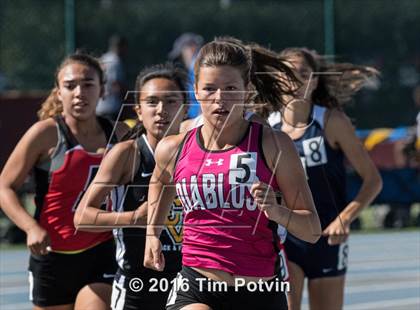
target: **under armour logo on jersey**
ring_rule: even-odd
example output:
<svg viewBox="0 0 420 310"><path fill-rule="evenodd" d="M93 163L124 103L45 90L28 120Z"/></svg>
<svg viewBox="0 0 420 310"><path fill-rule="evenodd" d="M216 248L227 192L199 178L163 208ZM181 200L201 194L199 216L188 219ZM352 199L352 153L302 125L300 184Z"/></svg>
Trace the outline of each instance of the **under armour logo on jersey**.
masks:
<svg viewBox="0 0 420 310"><path fill-rule="evenodd" d="M222 166L224 161L225 160L221 158L216 161L214 162L213 163L212 159L206 159L205 166L209 166L215 164L219 165L217 166Z"/></svg>

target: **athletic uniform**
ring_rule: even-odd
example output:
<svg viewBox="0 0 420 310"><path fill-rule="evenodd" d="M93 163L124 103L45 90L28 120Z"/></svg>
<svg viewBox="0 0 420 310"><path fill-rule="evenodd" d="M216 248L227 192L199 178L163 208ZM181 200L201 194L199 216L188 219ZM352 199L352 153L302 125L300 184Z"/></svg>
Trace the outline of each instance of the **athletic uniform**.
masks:
<svg viewBox="0 0 420 310"><path fill-rule="evenodd" d="M116 268L115 260L112 255L115 250L111 232L95 233L76 231L73 222L75 210L83 194L93 179L104 155L86 152L73 135L62 117L58 115L55 119L57 126L58 141L55 150L50 159L39 164L35 168L35 175L36 193L35 200L36 208L35 217L41 227L47 231L51 241L51 252L46 255L31 255L29 265L30 299L36 305L41 307L74 303L79 290L87 284L97 282L112 283ZM112 131L112 125L109 121L98 119L106 135L108 142Z"/></svg>
<svg viewBox="0 0 420 310"><path fill-rule="evenodd" d="M181 268L182 217L182 207L179 200L175 200L166 224L160 239L166 262L164 272L159 272L143 267L146 229L142 228L122 228L114 229L114 235L117 246L116 259L119 267L113 284L113 288L111 305L113 310L144 309L164 309L171 285L170 281L174 279ZM114 211L120 212L136 210L143 202L147 201L149 183L155 164L153 151L148 142L146 136L144 135L136 139L140 164L132 182L117 188L112 192L112 203ZM137 286L133 288L129 285L136 285L137 278L141 280L144 286L139 292Z"/></svg>
<svg viewBox="0 0 420 310"><path fill-rule="evenodd" d="M322 229L326 228L339 214L346 207L346 177L344 165L344 155L342 151L334 149L330 146L325 136L324 127L325 114L328 109L314 104L308 126L301 138L293 140L298 151L308 179L309 184L320 220ZM289 233L286 238L285 247L288 259L301 267L308 279L344 275L347 267L348 243L332 246L328 245L328 237L321 237L316 244L311 244L301 240ZM276 112L269 119L270 125L277 129L281 130L280 113Z"/></svg>
<svg viewBox="0 0 420 310"><path fill-rule="evenodd" d="M234 309L240 305L241 309L260 309L262 304L267 305L266 309L287 309L287 303L284 294L274 290L251 292L242 289L236 292L234 287L229 287L227 291L214 291L200 288L197 278L205 278L190 267L216 269L240 276L266 277L275 276L274 280L278 280L279 274L280 258L278 254L281 246L277 233L277 223L271 221L259 210L250 193L251 185L258 180L271 185L277 192L279 188L272 173L266 164L262 149L262 125L250 122L246 133L238 145L226 150L214 151L206 150L199 138L201 127L195 128L187 133L180 148L174 174L174 183L185 212L183 245L182 249L183 259L183 268L177 277L177 285L183 281L189 282L189 289L182 289L175 284L168 299L167 309L179 309L191 303L205 303L213 309Z"/></svg>

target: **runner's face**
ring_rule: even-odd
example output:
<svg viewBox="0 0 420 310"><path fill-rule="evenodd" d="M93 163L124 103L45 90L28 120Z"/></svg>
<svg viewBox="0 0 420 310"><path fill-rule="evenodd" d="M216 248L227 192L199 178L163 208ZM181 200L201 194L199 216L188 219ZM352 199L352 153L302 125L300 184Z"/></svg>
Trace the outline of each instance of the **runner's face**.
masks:
<svg viewBox="0 0 420 310"><path fill-rule="evenodd" d="M292 56L288 60L293 66L295 76L299 79L302 84L298 90L296 97L300 99L306 99L310 100L313 91L316 89L318 81L318 77L313 75L313 70L302 57L296 56Z"/></svg>
<svg viewBox="0 0 420 310"><path fill-rule="evenodd" d="M146 82L141 89L140 98L140 105L137 105L136 109L139 119L143 124L148 133L149 133L159 140L166 135L178 133L180 124L184 116L184 104L183 106L184 97L176 83L166 78L155 78Z"/></svg>
<svg viewBox="0 0 420 310"><path fill-rule="evenodd" d="M203 117L214 127L219 127L228 126L243 118L244 105L248 94L246 86L240 72L237 68L230 66L217 66L215 67L201 67L198 78L195 85L195 95L201 106Z"/></svg>
<svg viewBox="0 0 420 310"><path fill-rule="evenodd" d="M69 115L79 120L86 120L95 116L95 111L97 103L102 93L102 88L100 83L98 74L96 70L84 64L78 63L71 63L62 68L58 75L58 97L63 105L64 115Z"/></svg>

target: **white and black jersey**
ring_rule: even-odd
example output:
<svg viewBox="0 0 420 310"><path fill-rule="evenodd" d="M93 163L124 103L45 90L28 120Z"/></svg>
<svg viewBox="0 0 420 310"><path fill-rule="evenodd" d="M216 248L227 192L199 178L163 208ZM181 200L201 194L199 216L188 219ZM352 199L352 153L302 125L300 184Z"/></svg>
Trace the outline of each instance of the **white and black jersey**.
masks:
<svg viewBox="0 0 420 310"><path fill-rule="evenodd" d="M120 186L113 190L111 197L114 211L120 212L136 210L139 206L147 200L149 183L155 166L155 163L153 150L149 144L145 135L143 135L136 139L138 155L136 160L140 160L139 167L131 183ZM119 266L119 272L128 276L138 275L144 271L143 263L145 243L146 228L118 228L113 231L117 246L116 255L116 259ZM173 203L164 229L161 235L162 248L165 258L166 263L164 272L170 273L179 271L181 267L182 218L182 208L178 198Z"/></svg>

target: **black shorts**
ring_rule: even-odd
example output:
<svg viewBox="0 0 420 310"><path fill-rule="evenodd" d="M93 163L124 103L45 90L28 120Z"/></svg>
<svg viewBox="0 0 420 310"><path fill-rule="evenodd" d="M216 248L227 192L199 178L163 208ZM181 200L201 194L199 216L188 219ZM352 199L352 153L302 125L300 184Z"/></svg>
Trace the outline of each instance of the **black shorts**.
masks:
<svg viewBox="0 0 420 310"><path fill-rule="evenodd" d="M85 251L75 254L66 254L51 252L46 255L31 255L29 262L29 270L30 300L37 306L44 307L57 305L72 304L75 302L78 293L85 285L93 283L106 283L111 285L114 278L117 267L115 260L115 248L114 241L111 239Z"/></svg>
<svg viewBox="0 0 420 310"><path fill-rule="evenodd" d="M170 273L158 272L146 268L145 272L137 275L128 275L118 270L115 277L112 289L111 306L112 310L135 310L139 309L146 310L154 310L165 309L167 299L172 286L171 281L176 277L177 272Z"/></svg>
<svg viewBox="0 0 420 310"><path fill-rule="evenodd" d="M169 310L178 310L190 304L197 303L205 304L213 310L253 310L257 309L268 310L287 310L287 301L285 293L281 287L281 282L279 278L275 278L267 282L263 282L265 289L261 290L254 285L249 288L242 286L228 286L219 285L223 282L214 281L206 278L202 275L189 267L184 266L181 271L177 276L175 283L170 293L166 307ZM271 289L266 289L266 285L271 286Z"/></svg>
<svg viewBox="0 0 420 310"><path fill-rule="evenodd" d="M328 237L322 236L317 243L313 244L303 241L288 233L285 244L284 245L288 260L298 265L303 271L306 277L309 279L340 276L345 274L347 269L348 255L348 245L346 242L339 245L330 246L328 243Z"/></svg>

